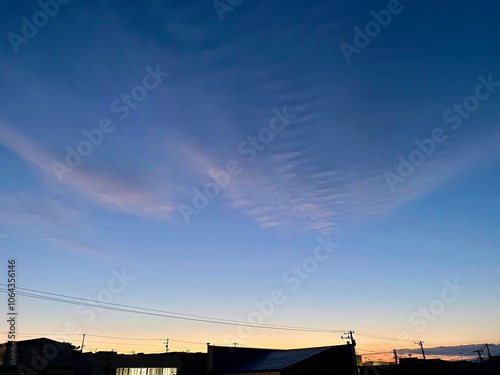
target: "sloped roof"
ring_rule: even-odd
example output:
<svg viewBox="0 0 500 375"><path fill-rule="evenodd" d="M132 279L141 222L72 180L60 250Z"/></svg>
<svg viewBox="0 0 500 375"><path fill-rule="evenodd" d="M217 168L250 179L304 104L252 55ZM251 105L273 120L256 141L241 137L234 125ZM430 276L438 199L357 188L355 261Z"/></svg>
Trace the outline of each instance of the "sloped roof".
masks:
<svg viewBox="0 0 500 375"><path fill-rule="evenodd" d="M254 372L277 371L282 370L327 351L331 353L329 355L331 359L339 363L339 365L352 363L352 349L346 345L340 346L329 346L286 350L274 349L242 348L223 347L213 346L209 347L209 352L211 352L212 364L212 372L216 374L249 372Z"/></svg>
<svg viewBox="0 0 500 375"><path fill-rule="evenodd" d="M274 350L266 351L256 358L252 359L245 363L242 363L238 366L232 367L232 371L236 372L243 371L271 371L280 370L288 367L327 350L332 347L317 347L315 348L311 348L287 350Z"/></svg>
<svg viewBox="0 0 500 375"><path fill-rule="evenodd" d="M61 346L63 345L71 348L75 350L76 346L68 342L64 342L58 341L44 337L39 337L41 338L36 338L16 341L16 345L18 346L23 345L27 345L31 344L38 343L50 342L55 344ZM0 344L1 345L8 345L12 342L11 341L7 341L7 342Z"/></svg>

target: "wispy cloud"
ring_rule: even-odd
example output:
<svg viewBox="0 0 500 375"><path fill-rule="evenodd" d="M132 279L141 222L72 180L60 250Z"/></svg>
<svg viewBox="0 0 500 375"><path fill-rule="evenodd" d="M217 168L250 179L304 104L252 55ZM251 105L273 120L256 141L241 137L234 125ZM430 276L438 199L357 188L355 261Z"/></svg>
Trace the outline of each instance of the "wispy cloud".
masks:
<svg viewBox="0 0 500 375"><path fill-rule="evenodd" d="M452 139L439 150L425 161L423 165L416 168L415 172L399 185L395 192L391 192L383 175L385 171L395 169L399 162L396 157L392 160L384 160L385 168L379 162L360 171L358 176L352 176L348 185L350 205L346 211L340 214L347 216L368 216L386 214L393 212L403 205L415 200L453 180L469 174L478 164L492 162L498 154L498 142L500 142L500 130L484 132L474 132L461 138Z"/></svg>
<svg viewBox="0 0 500 375"><path fill-rule="evenodd" d="M110 253L108 250L94 247L90 242L85 243L73 237L73 233L77 232L75 228L80 230L84 227L79 219L81 211L63 204L59 201L52 198L35 193L19 192L0 195L0 222L7 226L11 226L16 230L21 230L44 239L67 251L78 253L109 257Z"/></svg>
<svg viewBox="0 0 500 375"><path fill-rule="evenodd" d="M120 258L102 243L98 245L92 238L81 238L84 232L92 233L92 223L86 222L88 209L82 202L89 201L100 207L112 211L140 217L163 219L169 218L173 210L166 193L160 193L153 189L149 190L115 175L108 175L105 171L91 172L81 166L66 175L63 182L59 182L50 165L55 158L52 154L27 137L21 134L11 127L0 124L0 143L10 150L27 164L39 178L42 183L38 188L10 193L0 194L0 221L8 225L24 229L67 251L114 259Z"/></svg>
<svg viewBox="0 0 500 375"><path fill-rule="evenodd" d="M255 161L248 163L239 159L242 170L241 174L232 178L230 184L225 188L226 196L231 207L241 211L250 217L263 228L272 228L282 232L293 232L307 230L312 230L322 233L331 233L337 225L335 211L335 192L324 187L318 188L321 181L311 181L311 176L304 173L300 165L304 164L304 159L298 150L284 153L275 153L264 161ZM201 148L192 144L183 146L184 158L192 167L191 172L198 175L198 180L200 184L210 176L223 169L226 162L220 157L215 157L203 152Z"/></svg>
<svg viewBox="0 0 500 375"><path fill-rule="evenodd" d="M168 218L174 209L165 196L158 196L153 192L141 188L122 178L113 177L105 171L91 171L81 166L66 174L63 182L59 183L51 166L52 161L57 160L56 157L27 137L21 134L11 127L0 123L0 143L20 157L30 166L34 167L45 183L49 185L52 191L64 192L60 185L69 187L83 197L104 208L133 215L151 217L163 219Z"/></svg>
<svg viewBox="0 0 500 375"><path fill-rule="evenodd" d="M362 219L378 217L395 212L398 208L423 196L451 180L469 172L478 163L495 155L500 132L469 136L464 140L451 141L431 158L395 192L391 192L383 176L384 171L391 162L397 166L397 161L379 157L375 149L362 153L352 150L338 162L316 164L317 152L325 152L322 159L330 157L326 151L309 148L297 149L297 144L292 142L285 146L266 151L266 156L246 164L244 160L240 164L243 169L241 174L233 178L225 190L230 206L250 217L263 228L270 228L282 232L315 231L322 234L331 233L346 219ZM210 153L192 143L186 143L183 148L184 158L189 163L191 175L197 175L197 180L200 185L212 174L223 169L226 161L220 154Z"/></svg>

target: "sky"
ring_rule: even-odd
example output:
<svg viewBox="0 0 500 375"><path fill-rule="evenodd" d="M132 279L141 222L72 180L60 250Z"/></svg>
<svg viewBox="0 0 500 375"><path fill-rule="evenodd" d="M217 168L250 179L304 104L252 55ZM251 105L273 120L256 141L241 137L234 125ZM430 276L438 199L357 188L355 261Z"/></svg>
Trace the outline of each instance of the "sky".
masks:
<svg viewBox="0 0 500 375"><path fill-rule="evenodd" d="M8 2L0 16L0 99L0 252L3 311L8 311L7 279L9 259L15 262L17 340L45 336L80 344L85 335L85 350L117 350L121 352L163 352L168 337L170 350L205 351L207 344L287 348L344 344L343 331L354 330L358 353L367 354L403 349L417 350L416 340L428 347L500 343L500 326L495 324L500 308L499 239L500 143L500 35L497 2L369 1L202 1L95 2L42 0ZM71 297L129 306L98 309L76 304ZM5 314L0 339L6 341L10 327Z"/></svg>

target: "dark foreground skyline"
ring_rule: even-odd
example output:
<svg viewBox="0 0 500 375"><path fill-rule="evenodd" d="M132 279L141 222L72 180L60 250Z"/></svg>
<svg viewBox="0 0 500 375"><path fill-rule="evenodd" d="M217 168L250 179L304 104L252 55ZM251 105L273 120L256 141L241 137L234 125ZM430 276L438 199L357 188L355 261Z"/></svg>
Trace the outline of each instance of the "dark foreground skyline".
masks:
<svg viewBox="0 0 500 375"><path fill-rule="evenodd" d="M93 338L90 334L138 339L171 339L172 349L197 351L198 342L284 348L343 344L342 332L354 329L363 350L377 352L414 347L421 340L430 347L499 342L500 326L496 323L499 309L499 167L500 33L498 25L497 1L438 3L431 1L274 1L150 1L146 3L111 1L92 5L74 0L8 1L0 15L0 69L1 73L0 152L0 278L5 281L8 259L16 260L18 295L16 329L20 339L40 336L78 338L86 332L92 348L131 352L131 345ZM70 296L162 311L141 310L140 314L68 303Z"/></svg>

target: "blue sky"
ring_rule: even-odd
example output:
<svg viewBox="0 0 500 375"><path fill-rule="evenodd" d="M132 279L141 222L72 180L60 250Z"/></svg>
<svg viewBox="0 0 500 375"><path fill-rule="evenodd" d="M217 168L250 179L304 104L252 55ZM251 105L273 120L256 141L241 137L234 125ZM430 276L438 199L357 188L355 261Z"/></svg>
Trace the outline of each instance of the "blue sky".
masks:
<svg viewBox="0 0 500 375"><path fill-rule="evenodd" d="M402 332L437 345L499 342L500 330L491 324L499 312L499 162L500 38L497 2L460 1L449 4L390 0L338 2L233 2L218 13L212 2L152 1L146 4L112 1L91 5L74 0L51 8L54 14L44 20L40 4L26 1L11 2L2 13L0 145L0 232L5 234L0 244L2 264L15 257L18 269L18 286L85 298L96 298L118 271L134 276L120 292L113 294L113 302L164 310L236 320L255 311L254 302L268 298L274 289L283 291L285 300L263 322L267 324L359 331L358 347L377 350L414 344L373 338L373 334L395 338ZM139 338L169 337L180 341L225 343L227 335L236 335L240 345L292 347L341 343L340 334L254 329L248 337L236 334L236 327L190 322L102 310L89 322L71 305L19 297L18 333L64 334L68 322L75 322L82 333ZM467 287L420 331L408 318L440 297L442 290L455 280ZM339 244L326 260L316 262L294 291L284 274L313 256L320 238ZM162 345L139 349L137 342L120 342L112 347L125 351L162 351ZM212 176L229 168L235 173L217 189ZM196 193L218 189L199 208L192 205ZM84 153L78 166L65 165L68 151ZM359 44L358 30L372 35L366 46ZM25 21L43 23L32 36ZM204 347L179 343L178 349L200 350ZM97 339L89 348L112 349ZM347 56L340 47L347 44L357 51ZM91 146L83 132L93 131L95 144ZM385 27L377 23L374 12L387 21ZM58 178L54 165L66 170Z"/></svg>

